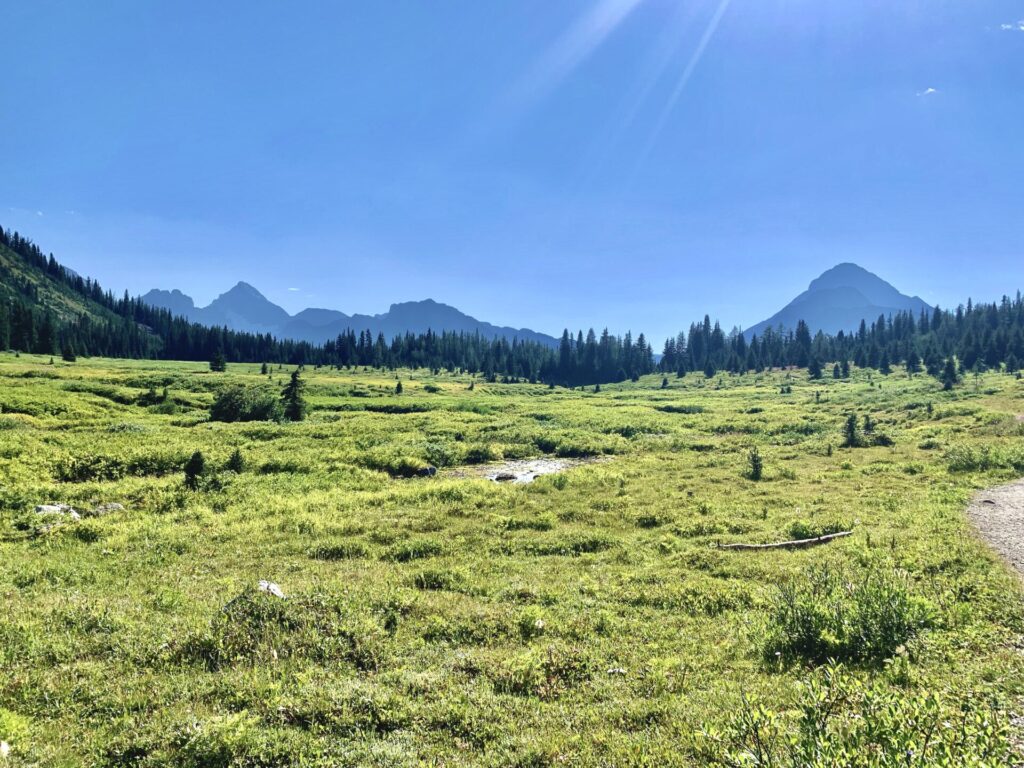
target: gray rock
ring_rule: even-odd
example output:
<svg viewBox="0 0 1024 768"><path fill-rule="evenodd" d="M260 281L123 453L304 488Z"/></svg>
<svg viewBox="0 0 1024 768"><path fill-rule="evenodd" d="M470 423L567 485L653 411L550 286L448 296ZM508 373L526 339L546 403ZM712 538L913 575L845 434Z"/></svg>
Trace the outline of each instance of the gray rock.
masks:
<svg viewBox="0 0 1024 768"><path fill-rule="evenodd" d="M265 592L278 598L285 598L285 596L279 585L273 582L266 580L259 580L257 587L259 591Z"/></svg>
<svg viewBox="0 0 1024 768"><path fill-rule="evenodd" d="M72 506L65 504L45 504L35 506L35 513L39 515L55 515L63 517L66 516L71 519L76 521L81 519L80 515Z"/></svg>
<svg viewBox="0 0 1024 768"><path fill-rule="evenodd" d="M99 517L115 512L125 510L122 504L114 502L109 502L107 503L100 504L87 514L88 516Z"/></svg>

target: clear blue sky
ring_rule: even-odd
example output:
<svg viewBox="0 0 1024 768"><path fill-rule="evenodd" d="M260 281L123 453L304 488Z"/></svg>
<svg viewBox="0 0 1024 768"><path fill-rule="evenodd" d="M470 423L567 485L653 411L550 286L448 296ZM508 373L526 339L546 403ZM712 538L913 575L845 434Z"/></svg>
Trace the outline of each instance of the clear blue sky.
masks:
<svg viewBox="0 0 1024 768"><path fill-rule="evenodd" d="M429 0L184 2L34 0L6 4L0 60L0 223L21 230L72 267L119 291L179 287L204 304L242 278L291 311L314 305L375 314L394 301L433 297L489 321L558 333L563 326L643 330L657 342L707 311L727 325L750 325L775 311L829 265L852 259L906 291L947 306L972 297L993 300L1024 285L1024 3L988 1L654 0Z"/></svg>

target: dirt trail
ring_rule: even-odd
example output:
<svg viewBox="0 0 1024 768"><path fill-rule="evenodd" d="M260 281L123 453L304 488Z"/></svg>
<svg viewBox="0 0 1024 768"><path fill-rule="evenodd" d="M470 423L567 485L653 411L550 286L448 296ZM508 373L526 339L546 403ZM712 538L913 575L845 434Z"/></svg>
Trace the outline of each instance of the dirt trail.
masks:
<svg viewBox="0 0 1024 768"><path fill-rule="evenodd" d="M983 539L1012 566L1019 575L1024 579L1024 479L1012 483L987 489L976 493L967 510L968 516Z"/></svg>

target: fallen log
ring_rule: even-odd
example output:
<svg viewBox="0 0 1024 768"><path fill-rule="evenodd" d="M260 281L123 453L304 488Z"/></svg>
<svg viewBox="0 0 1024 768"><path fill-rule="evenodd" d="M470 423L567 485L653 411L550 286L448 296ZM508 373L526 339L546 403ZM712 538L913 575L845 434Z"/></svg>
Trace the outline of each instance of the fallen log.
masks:
<svg viewBox="0 0 1024 768"><path fill-rule="evenodd" d="M807 547L825 543L840 538L851 535L853 530L833 533L807 539L761 544L740 543L722 544L716 544L719 549L749 550L775 549L782 548L796 548Z"/></svg>

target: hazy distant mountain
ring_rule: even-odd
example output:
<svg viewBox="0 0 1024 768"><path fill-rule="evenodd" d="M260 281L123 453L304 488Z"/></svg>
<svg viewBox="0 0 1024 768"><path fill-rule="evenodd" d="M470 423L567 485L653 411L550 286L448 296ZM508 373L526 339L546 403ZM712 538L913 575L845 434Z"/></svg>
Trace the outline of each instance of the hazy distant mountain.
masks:
<svg viewBox="0 0 1024 768"><path fill-rule="evenodd" d="M235 287L218 297L206 307L196 307L192 298L177 290L152 290L141 297L144 302L205 325L226 326L235 330L272 334L278 337L321 343L348 329L358 332L369 329L374 336L381 332L389 339L407 332L422 333L428 330L479 333L485 337L529 340L552 346L557 345L557 339L531 330L496 326L469 316L453 307L428 299L391 305L388 312L376 315L349 315L336 310L317 308L304 309L293 316L270 301L251 285L240 281Z"/></svg>
<svg viewBox="0 0 1024 768"><path fill-rule="evenodd" d="M748 339L754 335L761 335L766 328L782 327L788 330L795 328L798 321L804 319L813 334L819 330L831 334L856 330L863 319L870 323L881 315L885 316L909 310L917 314L923 309L931 311L931 307L918 297L905 296L887 282L855 264L843 263L828 270L810 283L809 288L771 317L745 330L744 334Z"/></svg>

